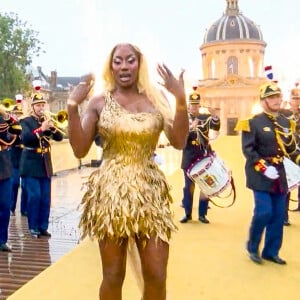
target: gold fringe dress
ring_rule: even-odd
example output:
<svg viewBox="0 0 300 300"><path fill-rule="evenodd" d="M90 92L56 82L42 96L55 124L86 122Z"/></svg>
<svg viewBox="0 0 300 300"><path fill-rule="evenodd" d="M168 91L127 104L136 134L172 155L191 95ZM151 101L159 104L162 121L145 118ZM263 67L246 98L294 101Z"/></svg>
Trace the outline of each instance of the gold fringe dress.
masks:
<svg viewBox="0 0 300 300"><path fill-rule="evenodd" d="M87 189L82 200L83 212L80 222L80 226L82 230L82 238L87 236L101 240L107 238L117 241L124 238L137 237L146 241L151 237L158 238L166 242L170 240L171 232L177 229L173 221L173 214L170 207L172 200L170 193L170 188L163 173L154 161L153 156L160 134L163 128L163 117L159 112L151 113L146 112L132 113L123 107L108 93L105 98L105 104L99 118L98 129L101 138L103 150L102 162L98 169L91 174L87 183Z"/></svg>

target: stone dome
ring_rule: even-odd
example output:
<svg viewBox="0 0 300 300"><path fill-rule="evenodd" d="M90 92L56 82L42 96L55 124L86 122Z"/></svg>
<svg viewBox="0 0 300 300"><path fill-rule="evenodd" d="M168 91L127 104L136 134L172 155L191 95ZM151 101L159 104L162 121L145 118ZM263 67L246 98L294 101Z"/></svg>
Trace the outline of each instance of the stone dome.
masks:
<svg viewBox="0 0 300 300"><path fill-rule="evenodd" d="M221 18L214 22L206 32L204 38L204 44L208 43L221 41L242 40L256 40L263 41L262 33L259 27L253 21L246 17L239 11L238 2L237 0L226 0L227 4L226 11Z"/></svg>

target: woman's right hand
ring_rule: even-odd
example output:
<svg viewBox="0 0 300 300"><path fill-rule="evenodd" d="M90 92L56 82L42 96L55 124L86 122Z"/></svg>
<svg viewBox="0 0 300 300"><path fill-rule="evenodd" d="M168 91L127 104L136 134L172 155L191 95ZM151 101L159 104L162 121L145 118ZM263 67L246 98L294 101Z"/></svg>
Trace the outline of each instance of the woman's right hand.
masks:
<svg viewBox="0 0 300 300"><path fill-rule="evenodd" d="M70 96L69 94L68 104L73 105L80 105L83 101L89 97L89 94L91 94L95 79L94 74L90 73L82 76L79 84L71 89Z"/></svg>

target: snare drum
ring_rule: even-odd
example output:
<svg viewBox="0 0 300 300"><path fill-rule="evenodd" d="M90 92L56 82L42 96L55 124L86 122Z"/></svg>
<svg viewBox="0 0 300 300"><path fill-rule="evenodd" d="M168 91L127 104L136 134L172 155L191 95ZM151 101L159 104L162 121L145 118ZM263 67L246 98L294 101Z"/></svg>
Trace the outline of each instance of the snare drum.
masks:
<svg viewBox="0 0 300 300"><path fill-rule="evenodd" d="M202 192L208 196L216 196L222 192L231 182L231 173L225 166L223 162L215 153L211 155L198 160L190 166L187 170L187 174L190 178L192 180L198 185Z"/></svg>
<svg viewBox="0 0 300 300"><path fill-rule="evenodd" d="M287 182L289 191L291 191L296 188L300 185L300 167L294 163L294 162L289 159L285 157L284 156L283 162L286 174Z"/></svg>

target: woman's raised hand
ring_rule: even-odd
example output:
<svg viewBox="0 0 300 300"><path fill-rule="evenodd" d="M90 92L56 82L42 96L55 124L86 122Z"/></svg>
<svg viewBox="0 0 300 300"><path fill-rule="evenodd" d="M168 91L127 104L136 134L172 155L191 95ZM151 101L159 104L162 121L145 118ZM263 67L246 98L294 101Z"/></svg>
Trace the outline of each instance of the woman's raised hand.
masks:
<svg viewBox="0 0 300 300"><path fill-rule="evenodd" d="M71 89L70 92L69 98L67 103L70 105L77 105L81 104L84 100L88 98L91 93L94 85L94 81L95 79L94 74L90 73L89 74L83 75L80 80L79 84Z"/></svg>
<svg viewBox="0 0 300 300"><path fill-rule="evenodd" d="M164 64L159 64L158 63L157 68L158 73L163 80L163 82L159 84L163 86L167 89L167 90L175 96L175 98L181 98L185 99L185 95L184 82L183 75L185 71L185 70L182 69L177 80L168 67Z"/></svg>

